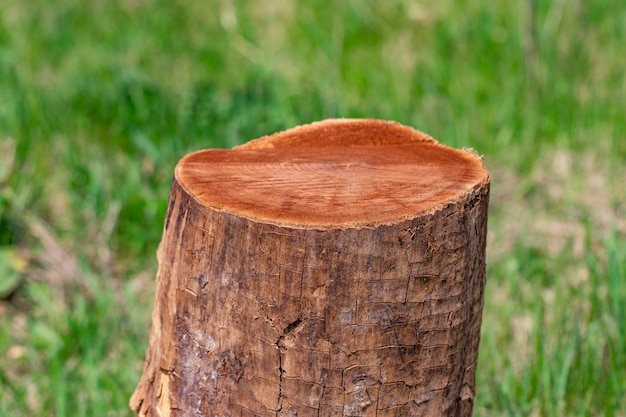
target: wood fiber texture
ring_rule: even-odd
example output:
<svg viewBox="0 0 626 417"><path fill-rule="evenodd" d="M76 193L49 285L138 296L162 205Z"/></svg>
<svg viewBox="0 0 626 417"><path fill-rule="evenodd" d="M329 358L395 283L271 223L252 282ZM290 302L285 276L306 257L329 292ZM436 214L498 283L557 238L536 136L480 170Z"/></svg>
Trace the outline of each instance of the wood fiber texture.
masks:
<svg viewBox="0 0 626 417"><path fill-rule="evenodd" d="M485 279L485 255L489 178L478 157L470 155L476 174L443 198L415 209L410 195L404 211L369 222L342 217L341 194L333 201L334 218L301 213L273 218L272 209L255 217L250 209L238 212L241 205L212 207L210 197L203 197L181 172L180 163L172 185L163 237L157 254L159 265L153 323L144 371L130 405L141 416L392 416L470 416L472 412ZM399 126L377 121L354 121L357 133L340 146L405 146L411 138L394 137L397 143L385 144L358 141L368 133L368 123L374 131ZM286 143L293 134L297 143L287 146L306 147L290 130L280 141L273 136L249 143L251 148ZM331 138L334 125L352 133L349 120L321 122ZM413 140L414 147L433 146L433 139ZM271 186L266 192L271 200Z"/></svg>

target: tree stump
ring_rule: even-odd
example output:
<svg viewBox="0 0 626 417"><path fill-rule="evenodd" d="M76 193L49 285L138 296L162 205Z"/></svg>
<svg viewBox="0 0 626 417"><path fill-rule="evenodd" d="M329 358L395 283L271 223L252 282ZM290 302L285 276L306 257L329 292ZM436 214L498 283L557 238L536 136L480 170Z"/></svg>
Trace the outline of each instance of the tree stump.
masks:
<svg viewBox="0 0 626 417"><path fill-rule="evenodd" d="M141 416L470 416L472 412L485 280L485 250L490 177L476 153L447 148L425 134L390 121L337 119L310 124L249 142L231 150L210 149L186 155L176 166L162 240L157 255L159 266L152 327L144 372L129 405Z"/></svg>

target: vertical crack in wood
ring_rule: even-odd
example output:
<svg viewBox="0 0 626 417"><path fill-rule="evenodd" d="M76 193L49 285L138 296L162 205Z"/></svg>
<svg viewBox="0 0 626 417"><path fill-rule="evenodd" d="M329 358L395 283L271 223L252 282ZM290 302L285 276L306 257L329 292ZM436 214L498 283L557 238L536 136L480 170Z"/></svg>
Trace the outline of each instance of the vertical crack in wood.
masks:
<svg viewBox="0 0 626 417"><path fill-rule="evenodd" d="M283 353L285 353L287 349L284 342L286 337L302 324L302 320L299 316L296 320L291 323L283 330L283 334L281 335L276 343L276 345L279 350L279 391L277 415L282 411L283 403L283 372L284 374L283 365Z"/></svg>

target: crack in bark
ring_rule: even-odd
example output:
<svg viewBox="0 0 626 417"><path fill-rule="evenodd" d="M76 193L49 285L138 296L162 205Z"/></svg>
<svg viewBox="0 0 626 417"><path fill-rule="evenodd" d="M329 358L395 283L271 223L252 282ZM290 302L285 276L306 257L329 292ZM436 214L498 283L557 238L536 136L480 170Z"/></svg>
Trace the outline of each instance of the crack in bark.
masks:
<svg viewBox="0 0 626 417"><path fill-rule="evenodd" d="M294 322L290 323L284 330L277 343L279 347L285 347L280 344L284 344L284 340L286 336L292 332L302 323L302 319L301 318L297 318Z"/></svg>
<svg viewBox="0 0 626 417"><path fill-rule="evenodd" d="M284 343L285 337L294 331L298 327L302 324L302 320L299 316L298 318L287 326L283 331L283 334L279 338L276 343L276 345L279 350L279 387L278 408L276 411L277 415L282 411L283 403L283 395L282 391L283 385L283 352L286 351L286 347Z"/></svg>

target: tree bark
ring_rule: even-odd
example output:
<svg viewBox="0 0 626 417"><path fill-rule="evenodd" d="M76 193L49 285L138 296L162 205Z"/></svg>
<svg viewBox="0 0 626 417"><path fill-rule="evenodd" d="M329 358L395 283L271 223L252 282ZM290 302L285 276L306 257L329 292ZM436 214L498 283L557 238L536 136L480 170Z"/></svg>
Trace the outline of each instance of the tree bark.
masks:
<svg viewBox="0 0 626 417"><path fill-rule="evenodd" d="M143 376L131 400L131 408L141 416L470 416L472 412L485 279L485 254L489 177L480 157L471 152L452 149L417 131L392 122L337 119L306 125L256 140L231 150L210 149L185 156L176 167L162 240L157 254L159 265L152 328Z"/></svg>

